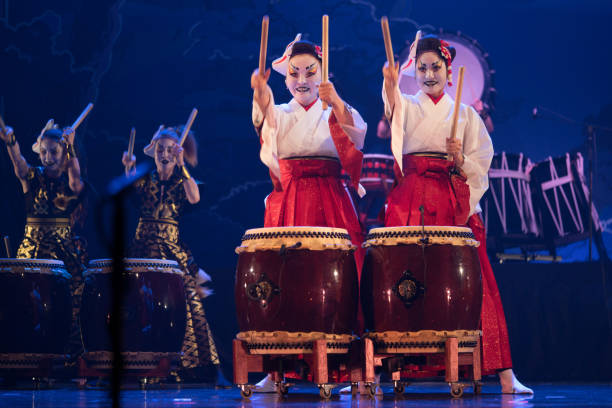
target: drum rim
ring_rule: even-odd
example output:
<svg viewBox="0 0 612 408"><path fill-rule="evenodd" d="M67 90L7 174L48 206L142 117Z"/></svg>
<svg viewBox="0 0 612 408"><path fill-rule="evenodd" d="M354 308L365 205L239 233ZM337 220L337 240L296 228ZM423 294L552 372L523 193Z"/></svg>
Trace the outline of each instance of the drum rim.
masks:
<svg viewBox="0 0 612 408"><path fill-rule="evenodd" d="M129 267L139 266L140 267L146 267L148 266L158 268L168 268L165 270L140 271L137 273L162 273L183 275L184 273L176 260L167 260L156 258L124 258L125 265ZM91 275L109 273L113 270L108 268L112 263L112 259L108 258L98 259L90 260L87 270L83 274L84 277ZM105 271L98 271L104 267ZM137 262L130 263L130 261L135 261L139 261Z"/></svg>
<svg viewBox="0 0 612 408"><path fill-rule="evenodd" d="M246 230L241 241L245 241L257 239L264 239L293 238L335 238L348 239L350 242L350 236L347 230L342 228L310 226L292 226L288 227L266 227L250 229Z"/></svg>
<svg viewBox="0 0 612 408"><path fill-rule="evenodd" d="M373 228L369 230L364 242L377 239L386 238L401 238L420 237L424 235L428 237L453 238L459 238L476 239L472 231L469 227L441 226L432 226L426 225L424 226L408 226L386 227Z"/></svg>
<svg viewBox="0 0 612 408"><path fill-rule="evenodd" d="M395 158L391 155L382 154L378 153L368 153L363 155L363 160L370 158L376 158L387 159L393 161L394 159Z"/></svg>
<svg viewBox="0 0 612 408"><path fill-rule="evenodd" d="M67 279L71 279L72 275L66 271L66 268L63 261L59 260L47 259L17 258L0 258L0 273L24 273L41 274L61 276ZM14 271L5 270L5 268L10 266L19 267L20 270Z"/></svg>

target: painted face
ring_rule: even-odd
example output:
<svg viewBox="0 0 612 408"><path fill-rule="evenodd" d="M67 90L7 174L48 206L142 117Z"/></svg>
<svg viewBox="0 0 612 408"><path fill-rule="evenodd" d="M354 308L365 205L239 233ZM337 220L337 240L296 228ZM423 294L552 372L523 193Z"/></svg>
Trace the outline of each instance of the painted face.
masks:
<svg viewBox="0 0 612 408"><path fill-rule="evenodd" d="M65 158L64 149L61 144L54 140L48 138L44 138L41 140L39 157L43 166L49 171L53 172L57 172L61 170L64 163Z"/></svg>
<svg viewBox="0 0 612 408"><path fill-rule="evenodd" d="M288 65L286 80L286 85L295 100L304 106L309 105L318 98L318 88L322 80L320 63L315 57L309 54L300 54L291 58Z"/></svg>
<svg viewBox="0 0 612 408"><path fill-rule="evenodd" d="M164 171L168 171L172 170L176 163L175 157L173 153L174 147L176 143L174 139L164 137L158 140L156 144L155 153L155 162L159 172Z"/></svg>
<svg viewBox="0 0 612 408"><path fill-rule="evenodd" d="M422 91L434 97L439 97L444 91L445 86L447 82L447 69L445 61L435 52L425 52L419 56L416 66L416 80L417 84Z"/></svg>

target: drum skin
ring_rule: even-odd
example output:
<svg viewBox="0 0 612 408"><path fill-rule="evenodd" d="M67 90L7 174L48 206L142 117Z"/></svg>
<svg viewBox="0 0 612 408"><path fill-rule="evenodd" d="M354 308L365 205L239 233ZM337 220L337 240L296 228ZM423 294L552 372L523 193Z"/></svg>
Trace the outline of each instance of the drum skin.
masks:
<svg viewBox="0 0 612 408"><path fill-rule="evenodd" d="M239 255L236 273L235 296L239 328L243 331L261 331L320 332L332 334L349 334L354 331L358 298L358 288L356 268L353 253L347 250L333 249L319 250L295 249L265 250L251 252L244 252Z"/></svg>
<svg viewBox="0 0 612 408"><path fill-rule="evenodd" d="M64 269L63 262L32 259L0 259L0 353L26 353L63 354L69 339L71 323L71 313L70 276ZM46 272L35 272L43 268Z"/></svg>
<svg viewBox="0 0 612 408"><path fill-rule="evenodd" d="M124 273L125 294L123 300L122 315L123 327L122 351L139 352L180 352L185 333L186 321L186 313L185 294L182 274L161 272L165 270L177 270L177 264L173 261L138 259L125 259L126 273ZM84 347L87 352L104 351L111 351L110 320L112 306L111 277L111 264L109 260L95 260L90 263L85 279L81 311L81 323ZM142 272L142 268L149 262L155 262L151 271ZM138 268L140 272L129 271L132 267Z"/></svg>
<svg viewBox="0 0 612 408"><path fill-rule="evenodd" d="M373 332L397 331L401 332L427 330L447 331L458 330L479 330L480 315L482 299L482 287L479 262L476 247L449 245L431 245L423 247L417 243L412 245L378 246L369 247L366 255L361 284L362 305L365 319L366 329ZM398 293L406 294L406 290L412 294L402 299Z"/></svg>

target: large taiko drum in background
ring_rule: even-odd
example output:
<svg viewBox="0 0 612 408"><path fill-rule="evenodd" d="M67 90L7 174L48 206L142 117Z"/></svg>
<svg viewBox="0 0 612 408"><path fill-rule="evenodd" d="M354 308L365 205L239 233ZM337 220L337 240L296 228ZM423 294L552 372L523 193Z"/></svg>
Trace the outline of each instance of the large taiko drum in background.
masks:
<svg viewBox="0 0 612 408"><path fill-rule="evenodd" d="M236 250L239 255L236 273L235 296L239 327L242 332L319 332L331 334L349 334L354 330L358 301L358 285L356 267L353 252L355 248L346 230L338 228L316 227L279 227L251 229L246 231L241 244Z"/></svg>
<svg viewBox="0 0 612 408"><path fill-rule="evenodd" d="M417 332L423 330L445 331L466 330L479 330L479 325L482 297L482 288L480 266L477 251L478 242L469 228L441 226L407 227L372 228L364 244L367 250L361 283L361 295L366 327L369 331L377 333L392 331L407 332Z"/></svg>
<svg viewBox="0 0 612 408"><path fill-rule="evenodd" d="M183 273L176 261L153 259L128 259L124 259L124 271L122 275L125 289L121 314L123 335L122 346L126 368L145 368L156 365L160 358L165 357L176 359L181 349L186 327L186 309ZM81 325L85 350L85 357L90 367L101 368L110 368L111 358L110 320L113 294L111 284L113 268L112 261L108 259L91 260L84 275L85 281L81 311Z"/></svg>
<svg viewBox="0 0 612 408"><path fill-rule="evenodd" d="M24 355L20 360L21 368L26 368L29 359L34 364L42 357L58 357L65 353L70 334L72 310L71 305L70 282L71 276L66 270L62 261L39 259L0 259L0 367L11 366L12 355L19 354Z"/></svg>

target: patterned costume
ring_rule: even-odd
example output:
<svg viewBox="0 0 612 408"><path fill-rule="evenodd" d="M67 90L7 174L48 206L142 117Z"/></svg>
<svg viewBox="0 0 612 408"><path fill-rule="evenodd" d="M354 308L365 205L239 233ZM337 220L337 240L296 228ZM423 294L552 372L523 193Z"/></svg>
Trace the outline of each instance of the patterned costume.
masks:
<svg viewBox="0 0 612 408"><path fill-rule="evenodd" d="M53 259L63 261L67 270L72 276L71 282L72 304L72 325L70 341L68 352L74 357L78 356L82 351L80 327L78 320L84 283L82 277L87 261L86 244L84 240L73 235L71 227L73 223L71 219L76 214L85 194L85 189L79 194L75 194L69 187L68 177L64 172L59 178L53 178L46 175L43 167L30 167L26 176L29 191L25 194L26 214L27 215L24 236L17 252L17 258L44 259Z"/></svg>
<svg viewBox="0 0 612 408"><path fill-rule="evenodd" d="M202 303L202 298L197 289L196 279L199 269L190 251L179 239L179 218L189 204L183 185L184 177L176 167L169 180L160 180L159 175L156 170L137 182L136 188L139 199L139 220L134 239L129 252L129 257L138 258L169 259L177 261L185 273L184 278L186 297L187 314L186 318L187 324L182 350L181 364L183 368L190 368L201 367L213 364L218 366L220 362L210 328L206 319Z"/></svg>

